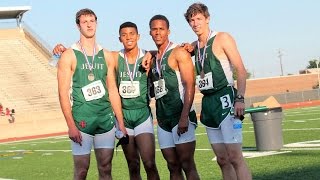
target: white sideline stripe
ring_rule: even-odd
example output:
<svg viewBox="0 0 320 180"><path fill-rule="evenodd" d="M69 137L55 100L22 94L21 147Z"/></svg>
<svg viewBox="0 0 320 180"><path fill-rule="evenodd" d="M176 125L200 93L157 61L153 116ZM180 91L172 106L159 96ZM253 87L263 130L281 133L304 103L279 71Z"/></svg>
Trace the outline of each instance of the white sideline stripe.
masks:
<svg viewBox="0 0 320 180"><path fill-rule="evenodd" d="M320 118L312 118L308 119L301 119L304 121L315 121L320 120ZM282 122L291 122L298 121L300 120L285 120Z"/></svg>
<svg viewBox="0 0 320 180"><path fill-rule="evenodd" d="M12 143L16 144L20 144L18 143L23 144L30 144L28 143L22 143L25 142L40 140L49 139L54 139L52 138L57 139L69 138L65 135L61 135L63 136L57 136L51 137L53 136L49 137L41 138L36 138L32 139L22 140L7 142L0 143L1 144L14 144ZM47 142L45 141L39 141L42 142Z"/></svg>
<svg viewBox="0 0 320 180"><path fill-rule="evenodd" d="M12 144L17 145L26 145L24 144L31 145L40 144L47 143L56 143L70 141L68 138L67 140L53 141L46 141L32 142L32 144L31 143L26 141L22 142L19 141L20 142L16 143L14 143L18 141L16 141L12 142L0 143L0 144L5 145L5 144L10 145ZM31 139L33 140L27 140L29 141L33 141L36 139Z"/></svg>
<svg viewBox="0 0 320 180"><path fill-rule="evenodd" d="M289 153L292 151L266 151L262 152L243 152L243 156L246 158L253 158L265 156L275 155L280 154ZM212 160L212 161L216 161L216 157L215 156Z"/></svg>
<svg viewBox="0 0 320 180"><path fill-rule="evenodd" d="M300 142L292 143L284 145L284 147L288 148L292 147L290 148L301 148L301 147L305 148L314 147L319 147L320 149L320 140L313 140L315 141L310 141Z"/></svg>
<svg viewBox="0 0 320 180"><path fill-rule="evenodd" d="M0 178L0 180L15 180L13 179L12 179Z"/></svg>
<svg viewBox="0 0 320 180"><path fill-rule="evenodd" d="M313 150L318 151L320 150L320 148L305 148L301 147L303 148L282 148L282 150L286 150L297 151L303 151L304 150L309 151Z"/></svg>
<svg viewBox="0 0 320 180"><path fill-rule="evenodd" d="M293 114L293 113L286 114L283 116L288 117L295 116L299 116L302 115L300 116L304 115L302 116L309 115L319 115L319 112L315 113L297 113Z"/></svg>

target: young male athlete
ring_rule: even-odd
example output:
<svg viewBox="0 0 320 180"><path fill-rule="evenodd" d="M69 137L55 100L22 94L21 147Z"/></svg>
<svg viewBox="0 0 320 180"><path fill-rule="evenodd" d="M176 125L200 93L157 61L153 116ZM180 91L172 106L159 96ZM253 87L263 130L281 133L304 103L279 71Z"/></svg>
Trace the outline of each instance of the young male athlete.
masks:
<svg viewBox="0 0 320 180"><path fill-rule="evenodd" d="M90 163L90 155L93 144L96 157L99 174L99 179L112 179L111 174L112 161L115 137L115 121L114 112L118 121L120 130L126 135L121 108L120 99L116 86L116 82L109 74L110 71L109 64L114 61L111 52L102 49L96 42L96 35L97 17L93 11L89 9L82 9L76 13L76 23L80 33L80 40L62 54L58 64L58 85L59 97L61 108L68 126L68 133L71 140L74 165L74 179L86 179Z"/></svg>
<svg viewBox="0 0 320 180"><path fill-rule="evenodd" d="M222 171L223 179L237 179L242 180L252 179L251 174L244 160L242 152L242 125L239 119L244 113L244 97L246 85L246 71L234 40L230 34L223 32L216 32L210 29L209 23L210 21L210 15L207 6L201 3L193 3L187 10L184 16L190 26L199 39L192 44L195 50L195 65L197 74L196 79L197 86L203 95L202 104L202 108L200 120L206 127L207 134L213 150L217 157L217 161ZM237 89L234 88L233 71L235 67L237 74ZM231 115L232 108L235 115Z"/></svg>
<svg viewBox="0 0 320 180"><path fill-rule="evenodd" d="M182 168L187 178L188 179L199 179L199 177L194 160L194 154L196 142L195 132L197 121L195 112L192 106L194 97L195 87L193 64L189 53L181 47L178 47L175 43L170 42L169 37L170 32L168 19L162 15L156 15L149 20L150 34L158 49L155 62L153 62L151 71L152 81L154 85L154 89L156 102L156 112L158 124L158 140L160 148L165 159L170 173L170 179L183 179Z"/></svg>
<svg viewBox="0 0 320 180"><path fill-rule="evenodd" d="M140 157L141 157L148 179L153 180L160 179L155 161L155 141L153 125L153 120L151 116L151 110L149 106L148 81L147 77L150 70L146 70L141 66L142 60L146 53L146 51L139 48L137 43L140 37L136 24L129 22L121 23L119 30L119 39L125 48L115 54L117 61L115 61L115 70L116 70L118 86L122 104L122 109L124 116L125 124L129 137L129 144L122 146L127 162L129 170L130 179L141 179L140 170Z"/></svg>

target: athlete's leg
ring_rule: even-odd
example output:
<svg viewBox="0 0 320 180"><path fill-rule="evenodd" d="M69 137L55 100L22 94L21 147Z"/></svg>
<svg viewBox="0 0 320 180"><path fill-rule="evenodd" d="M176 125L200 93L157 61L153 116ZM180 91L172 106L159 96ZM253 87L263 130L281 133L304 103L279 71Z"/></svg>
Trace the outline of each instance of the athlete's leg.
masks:
<svg viewBox="0 0 320 180"><path fill-rule="evenodd" d="M155 160L155 139L154 135L153 122L151 117L150 116L147 120L138 126L134 128L136 145L139 151L145 170L147 174L147 179L152 180L156 180L160 179Z"/></svg>
<svg viewBox="0 0 320 180"><path fill-rule="evenodd" d="M238 119L236 119L232 116L230 116L224 120L221 127L221 131L223 136L224 142L225 147L228 154L229 160L233 167L236 173L238 179L242 180L243 179L252 179L251 174L245 162L242 152L242 135L241 130L242 132L242 127L237 126L233 126L234 122L238 121Z"/></svg>
<svg viewBox="0 0 320 180"><path fill-rule="evenodd" d="M112 166L112 161L114 149L108 148L98 148L100 149L95 149L95 152L97 163L99 175L99 179L102 180L111 180L112 178L111 172Z"/></svg>
<svg viewBox="0 0 320 180"><path fill-rule="evenodd" d="M182 171L182 169L178 156L176 149L177 148L171 147L173 148L167 148L161 149L161 151L165 160L166 160L168 169L169 169L170 175L170 179L173 180L182 180L184 179Z"/></svg>
<svg viewBox="0 0 320 180"><path fill-rule="evenodd" d="M96 154L97 165L99 173L99 179L105 179L110 180L112 179L111 172L112 166L112 162L115 138L115 128L113 128L113 129L105 133L95 135L94 140L95 156Z"/></svg>
<svg viewBox="0 0 320 180"><path fill-rule="evenodd" d="M248 180L252 179L251 173L244 159L242 152L242 147L240 143L235 143L233 144L225 144L226 148L228 153L229 159L236 173L237 177L238 180Z"/></svg>
<svg viewBox="0 0 320 180"><path fill-rule="evenodd" d="M157 127L158 139L159 145L162 152L163 156L167 163L167 166L169 170L170 174L170 179L173 180L182 180L184 179L182 171L182 168L178 157L173 139L172 133L168 132L164 130L160 127L159 126Z"/></svg>
<svg viewBox="0 0 320 180"><path fill-rule="evenodd" d="M90 154L85 154L87 155L75 155L73 156L74 164L74 179L77 180L85 180L87 176L88 171L90 163Z"/></svg>
<svg viewBox="0 0 320 180"><path fill-rule="evenodd" d="M236 179L236 174L235 170L232 165L230 161L226 147L224 143L212 143L211 146L216 156L217 160L217 162L222 172L223 178L225 180L231 180Z"/></svg>
<svg viewBox="0 0 320 180"><path fill-rule="evenodd" d="M194 159L194 155L196 143L195 134L195 125L189 122L188 131L178 136L177 131L177 127L179 126L175 126L172 130L172 134L176 145L176 149L180 163L185 174L187 179L197 180L199 177Z"/></svg>
<svg viewBox="0 0 320 180"><path fill-rule="evenodd" d="M93 142L93 136L80 132L82 137L82 146L79 145L79 144L72 141L71 142L72 151L74 163L74 179L79 180L85 180L87 176L88 168L89 170L90 160L90 155Z"/></svg>
<svg viewBox="0 0 320 180"><path fill-rule="evenodd" d="M140 157L135 142L134 137L133 135L129 135L129 144L126 145L122 145L122 147L124 154L125 155L129 171L130 179L131 180L141 180L140 169ZM127 131L128 133L128 128Z"/></svg>

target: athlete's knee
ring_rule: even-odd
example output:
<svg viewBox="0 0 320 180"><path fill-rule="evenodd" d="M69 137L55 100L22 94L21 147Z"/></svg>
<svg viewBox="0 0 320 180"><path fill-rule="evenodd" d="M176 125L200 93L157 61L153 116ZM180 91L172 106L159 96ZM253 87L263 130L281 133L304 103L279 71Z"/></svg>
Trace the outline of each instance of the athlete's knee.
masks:
<svg viewBox="0 0 320 180"><path fill-rule="evenodd" d="M242 163L244 159L243 159L242 155L235 153L236 154L229 155L229 160L231 164L235 167L237 167Z"/></svg>
<svg viewBox="0 0 320 180"><path fill-rule="evenodd" d="M105 163L103 164L98 164L98 170L100 175L111 175L112 164L110 163Z"/></svg>
<svg viewBox="0 0 320 180"><path fill-rule="evenodd" d="M156 164L154 160L147 160L143 162L145 170L148 171L155 171L157 169Z"/></svg>
<svg viewBox="0 0 320 180"><path fill-rule="evenodd" d="M217 162L220 167L227 166L231 164L230 160L228 155L220 155L222 156L217 156Z"/></svg>
<svg viewBox="0 0 320 180"><path fill-rule="evenodd" d="M170 172L177 172L181 171L182 168L180 162L176 161L167 161L167 166Z"/></svg>
<svg viewBox="0 0 320 180"><path fill-rule="evenodd" d="M140 172L140 164L139 160L133 160L129 162L128 163L128 167L131 174L134 173Z"/></svg>
<svg viewBox="0 0 320 180"><path fill-rule="evenodd" d="M86 179L88 171L88 168L78 168L77 170L76 168L74 175L74 179L79 179L81 180L84 179L82 180Z"/></svg>

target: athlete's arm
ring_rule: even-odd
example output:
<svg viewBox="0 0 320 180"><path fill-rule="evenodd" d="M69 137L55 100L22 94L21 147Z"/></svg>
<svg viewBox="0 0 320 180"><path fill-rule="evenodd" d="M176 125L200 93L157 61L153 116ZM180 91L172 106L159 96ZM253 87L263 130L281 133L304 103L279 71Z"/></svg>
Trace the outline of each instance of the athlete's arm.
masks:
<svg viewBox="0 0 320 180"><path fill-rule="evenodd" d="M179 122L178 127L178 134L181 134L188 131L188 125L189 123L188 118L190 110L191 107L194 99L195 88L194 69L190 54L182 47L175 48L175 52L174 56L176 60L177 64L177 67L180 72L182 84L184 87L185 92L184 95L184 99L183 108Z"/></svg>
<svg viewBox="0 0 320 180"><path fill-rule="evenodd" d="M71 110L71 105L69 97L69 91L71 82L71 78L75 69L76 63L76 58L72 50L70 49L69 49L63 53L58 63L57 77L58 79L58 88L60 105L66 121L69 131L68 129L69 138L75 142L80 144L81 145L82 138L80 132L75 125Z"/></svg>
<svg viewBox="0 0 320 180"><path fill-rule="evenodd" d="M116 54L119 54L115 52L110 52L106 50L104 50L104 54L106 59L106 61L108 68L106 82L107 88L109 93L109 97L111 104L112 107L119 125L119 128L125 136L127 133L124 124L121 101L117 86L116 79L116 73L117 61Z"/></svg>
<svg viewBox="0 0 320 180"><path fill-rule="evenodd" d="M242 60L235 41L229 34L225 33L220 33L221 39L223 43L222 46L225 53L231 63L236 70L237 76L237 90L238 90L237 94L240 95L244 96L246 87L246 79L247 73ZM244 114L245 104L240 102L236 102L234 107L235 109L234 111L236 116L239 116Z"/></svg>

